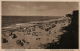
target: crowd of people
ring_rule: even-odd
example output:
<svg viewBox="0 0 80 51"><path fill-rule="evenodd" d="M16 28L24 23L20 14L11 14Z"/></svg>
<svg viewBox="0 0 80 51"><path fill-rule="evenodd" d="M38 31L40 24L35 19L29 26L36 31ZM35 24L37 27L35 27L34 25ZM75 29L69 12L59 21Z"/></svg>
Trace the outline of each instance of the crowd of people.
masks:
<svg viewBox="0 0 80 51"><path fill-rule="evenodd" d="M8 39L7 39L4 37L5 34L7 34L9 38L10 37L11 39L15 39L18 38L18 35L21 36L18 34L17 36L17 33L14 32L24 32L23 35L32 35L32 36L36 36L37 37L36 40L39 40L40 41L41 38L37 36L41 36L43 34L42 32L49 32L47 33L49 36L50 34L54 34L55 31L53 32L53 29L58 26L61 26L61 27L67 26L68 24L70 24L70 18L66 19L66 17L65 18L60 18L59 20L55 20L56 21L40 22L40 23L39 22L34 24L34 23L31 23L32 25L31 26L28 26L26 25L26 26L21 26L21 25L17 27L16 29L13 31L10 30L10 31L6 32L5 33L3 32L4 34L3 34L2 41L3 43L7 43L8 42ZM16 43L21 46L23 46L26 41L26 40L17 40ZM27 42L28 45L30 42ZM69 23L67 24L67 23ZM55 33L55 34L57 34ZM30 24L30 23L29 23ZM12 27L13 28L13 27ZM13 30L13 29L12 29ZM21 33L22 34L22 33Z"/></svg>

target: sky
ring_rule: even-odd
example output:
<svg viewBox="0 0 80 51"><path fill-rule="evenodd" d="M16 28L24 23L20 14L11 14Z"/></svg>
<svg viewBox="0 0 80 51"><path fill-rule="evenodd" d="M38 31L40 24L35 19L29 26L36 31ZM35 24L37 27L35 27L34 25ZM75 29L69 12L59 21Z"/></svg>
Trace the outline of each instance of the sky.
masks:
<svg viewBox="0 0 80 51"><path fill-rule="evenodd" d="M15 1L3 1L2 4L2 16L64 16L66 14L70 13L74 10L78 10L78 3L76 2L29 2Z"/></svg>

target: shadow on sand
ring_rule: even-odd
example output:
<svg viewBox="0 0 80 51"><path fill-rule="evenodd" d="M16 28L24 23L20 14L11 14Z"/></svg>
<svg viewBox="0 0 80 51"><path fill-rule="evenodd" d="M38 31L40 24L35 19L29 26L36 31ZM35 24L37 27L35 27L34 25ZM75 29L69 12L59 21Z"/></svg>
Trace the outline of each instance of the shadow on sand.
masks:
<svg viewBox="0 0 80 51"><path fill-rule="evenodd" d="M78 34L78 20L79 22L78 17L78 10L74 10L76 11L73 11L72 16L71 14L67 14L65 15L71 18L71 24L69 26L65 27L64 26L62 30L66 30L68 32L66 32L62 35L61 36L61 37L58 42L55 43L51 42L53 43L49 43L46 45L46 49L78 49L79 48L78 45L79 45L78 40L79 40L78 37L79 39Z"/></svg>

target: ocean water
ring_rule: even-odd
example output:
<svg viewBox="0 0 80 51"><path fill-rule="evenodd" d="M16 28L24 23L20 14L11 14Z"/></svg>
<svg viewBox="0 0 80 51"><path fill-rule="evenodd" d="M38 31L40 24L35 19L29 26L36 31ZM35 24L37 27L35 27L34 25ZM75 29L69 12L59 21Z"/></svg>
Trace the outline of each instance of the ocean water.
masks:
<svg viewBox="0 0 80 51"><path fill-rule="evenodd" d="M33 21L41 21L53 19L57 19L61 17L62 16L2 16L2 27L8 26L14 24L21 23L25 23Z"/></svg>

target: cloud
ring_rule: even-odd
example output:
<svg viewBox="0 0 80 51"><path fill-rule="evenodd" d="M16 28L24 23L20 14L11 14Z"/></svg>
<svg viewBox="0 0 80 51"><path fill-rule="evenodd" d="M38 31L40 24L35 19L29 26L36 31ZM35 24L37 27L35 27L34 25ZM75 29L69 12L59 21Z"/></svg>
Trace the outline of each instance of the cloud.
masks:
<svg viewBox="0 0 80 51"><path fill-rule="evenodd" d="M33 15L38 16L57 16L55 15L59 16L63 16L63 15L68 13L74 10L78 9L78 3L74 2L3 2L2 5L2 15L8 16L6 15L15 16L35 16Z"/></svg>

